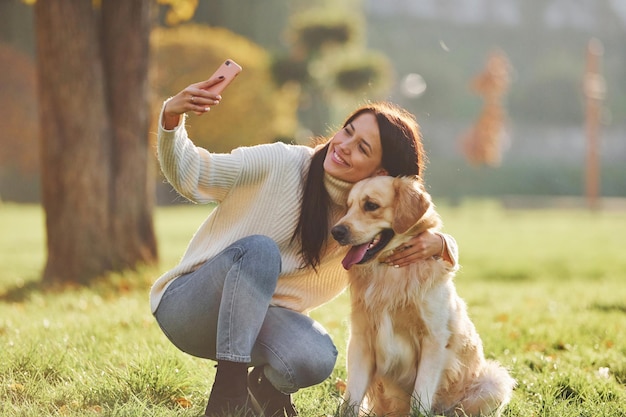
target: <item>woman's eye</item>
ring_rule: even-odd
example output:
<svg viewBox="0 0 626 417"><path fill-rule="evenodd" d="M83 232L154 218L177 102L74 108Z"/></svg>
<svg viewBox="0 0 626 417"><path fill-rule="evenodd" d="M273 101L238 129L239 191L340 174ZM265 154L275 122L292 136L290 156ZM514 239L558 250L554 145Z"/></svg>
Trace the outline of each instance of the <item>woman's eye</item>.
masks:
<svg viewBox="0 0 626 417"><path fill-rule="evenodd" d="M365 156L370 157L372 154L372 150L370 146L365 142L361 142L360 144L359 142L359 149Z"/></svg>
<svg viewBox="0 0 626 417"><path fill-rule="evenodd" d="M373 211L377 210L380 206L377 204L371 201L366 201L364 205L364 210L367 211Z"/></svg>

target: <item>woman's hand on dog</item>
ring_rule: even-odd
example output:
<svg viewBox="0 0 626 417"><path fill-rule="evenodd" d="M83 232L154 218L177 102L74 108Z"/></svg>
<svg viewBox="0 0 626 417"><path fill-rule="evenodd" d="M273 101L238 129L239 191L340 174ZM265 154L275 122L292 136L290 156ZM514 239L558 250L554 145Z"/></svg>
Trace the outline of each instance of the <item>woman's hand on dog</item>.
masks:
<svg viewBox="0 0 626 417"><path fill-rule="evenodd" d="M410 240L403 245L395 249L392 254L385 261L386 264L395 267L403 267L419 261L427 259L435 256L439 256L451 263L453 263L446 249L446 245L445 240L441 234L428 231L426 231L410 239Z"/></svg>

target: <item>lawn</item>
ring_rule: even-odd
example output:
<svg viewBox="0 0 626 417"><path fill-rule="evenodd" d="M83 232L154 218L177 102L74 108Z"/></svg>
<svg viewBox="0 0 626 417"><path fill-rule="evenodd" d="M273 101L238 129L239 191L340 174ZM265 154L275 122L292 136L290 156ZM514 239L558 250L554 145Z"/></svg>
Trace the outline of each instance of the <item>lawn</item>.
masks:
<svg viewBox="0 0 626 417"><path fill-rule="evenodd" d="M458 207L440 206L446 231L456 237L460 247L462 268L456 278L458 293L467 301L469 312L482 338L486 355L506 365L519 384L503 416L622 417L626 414L626 212L556 211L506 211L493 201L469 201ZM40 207L5 204L0 209L0 416L201 416L212 383L213 363L182 354L165 339L152 317L148 305L148 288L155 277L176 263L191 236L208 211L208 207L184 206L157 209L155 217L162 263L157 267L105 277L88 288L70 288L55 292L37 284L45 259L44 215ZM346 378L344 362L347 331L348 301L346 293L311 314L331 332L341 354L333 375L324 383L296 394L294 398L302 417L315 417L333 414L340 399L336 382Z"/></svg>

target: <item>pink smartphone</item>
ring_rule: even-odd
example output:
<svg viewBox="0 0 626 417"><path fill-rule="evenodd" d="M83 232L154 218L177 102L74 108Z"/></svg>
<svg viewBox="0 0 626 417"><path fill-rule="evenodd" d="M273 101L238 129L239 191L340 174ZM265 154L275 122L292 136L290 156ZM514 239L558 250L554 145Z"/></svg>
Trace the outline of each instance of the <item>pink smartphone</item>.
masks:
<svg viewBox="0 0 626 417"><path fill-rule="evenodd" d="M220 76L224 76L224 80L206 89L216 94L220 94L234 79L242 70L242 67L237 64L236 62L231 59L227 59L217 70L212 76L211 78Z"/></svg>

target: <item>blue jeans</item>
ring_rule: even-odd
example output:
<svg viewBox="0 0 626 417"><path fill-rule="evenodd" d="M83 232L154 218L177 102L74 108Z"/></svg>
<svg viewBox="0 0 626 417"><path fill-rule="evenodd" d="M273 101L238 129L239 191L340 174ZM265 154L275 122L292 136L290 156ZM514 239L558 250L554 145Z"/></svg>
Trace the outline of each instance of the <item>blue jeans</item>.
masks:
<svg viewBox="0 0 626 417"><path fill-rule="evenodd" d="M252 366L264 366L264 374L276 388L285 393L292 393L301 388L320 383L330 375L336 362L337 351L330 337L321 325L305 315L291 310L270 305L281 268L280 254L274 241L264 236L254 235L239 240L208 261L195 271L177 278L166 290L155 313L156 318L163 331L172 343L183 351L195 356L209 359L248 363Z"/></svg>

